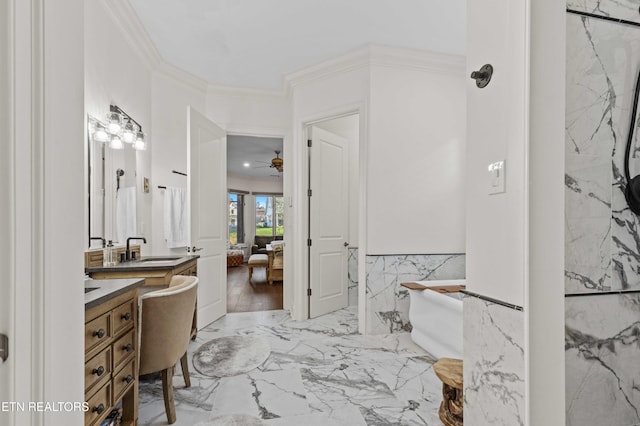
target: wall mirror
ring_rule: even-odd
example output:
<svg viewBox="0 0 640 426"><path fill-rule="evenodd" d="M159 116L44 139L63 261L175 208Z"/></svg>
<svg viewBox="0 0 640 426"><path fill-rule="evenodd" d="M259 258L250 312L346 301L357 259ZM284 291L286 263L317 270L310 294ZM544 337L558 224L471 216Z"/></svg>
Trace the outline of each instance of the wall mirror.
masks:
<svg viewBox="0 0 640 426"><path fill-rule="evenodd" d="M125 120L120 129L110 127L110 117L106 123L88 115L87 137L88 217L88 248L103 247L103 240L112 240L114 244L124 244L127 237L137 235L137 199L138 195L136 174L137 152L145 147L140 140L141 128L136 124L133 128L135 137L125 136L126 128L132 122Z"/></svg>

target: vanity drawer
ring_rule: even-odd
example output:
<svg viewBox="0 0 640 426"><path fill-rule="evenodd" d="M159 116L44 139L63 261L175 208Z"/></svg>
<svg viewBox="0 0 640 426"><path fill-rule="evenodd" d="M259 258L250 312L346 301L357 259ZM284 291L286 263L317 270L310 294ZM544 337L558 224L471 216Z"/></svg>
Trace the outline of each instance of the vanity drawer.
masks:
<svg viewBox="0 0 640 426"><path fill-rule="evenodd" d="M132 327L136 320L137 316L137 301L130 300L114 309L113 312L114 332L114 336L123 330L127 329L128 327Z"/></svg>
<svg viewBox="0 0 640 426"><path fill-rule="evenodd" d="M110 376L112 370L111 363L112 356L111 347L107 347L93 358L85 362L85 391L89 389L103 379Z"/></svg>
<svg viewBox="0 0 640 426"><path fill-rule="evenodd" d="M85 353L91 350L104 342L109 341L112 336L111 317L111 312L108 312L92 320L85 324Z"/></svg>
<svg viewBox="0 0 640 426"><path fill-rule="evenodd" d="M136 359L134 358L129 361L125 366L114 375L113 380L113 388L114 402L118 400L122 395L125 392L133 385L137 375L135 367L135 363Z"/></svg>
<svg viewBox="0 0 640 426"><path fill-rule="evenodd" d="M109 382L97 392L87 401L88 405L88 411L85 412L85 425L90 426L96 425L109 414L111 410L112 392L111 383Z"/></svg>
<svg viewBox="0 0 640 426"><path fill-rule="evenodd" d="M137 343L135 337L135 330L132 329L117 340L113 345L114 371L118 369L121 364L136 351Z"/></svg>

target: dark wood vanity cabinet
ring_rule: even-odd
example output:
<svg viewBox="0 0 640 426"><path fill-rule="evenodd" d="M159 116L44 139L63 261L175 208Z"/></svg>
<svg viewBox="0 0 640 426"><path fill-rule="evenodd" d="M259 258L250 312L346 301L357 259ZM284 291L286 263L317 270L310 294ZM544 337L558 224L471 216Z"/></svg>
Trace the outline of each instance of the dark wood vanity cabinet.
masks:
<svg viewBox="0 0 640 426"><path fill-rule="evenodd" d="M85 400L88 404L88 409L85 413L85 426L98 425L122 402L122 425L134 425L138 424L138 306L138 290L134 289L104 302L85 311Z"/></svg>

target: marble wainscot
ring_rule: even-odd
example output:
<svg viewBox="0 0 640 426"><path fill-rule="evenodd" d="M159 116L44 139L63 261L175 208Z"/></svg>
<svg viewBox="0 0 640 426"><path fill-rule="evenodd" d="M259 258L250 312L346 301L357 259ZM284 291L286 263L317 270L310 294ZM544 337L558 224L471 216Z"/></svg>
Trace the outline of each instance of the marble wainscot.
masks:
<svg viewBox="0 0 640 426"><path fill-rule="evenodd" d="M348 306L358 306L358 247L349 247L348 252Z"/></svg>
<svg viewBox="0 0 640 426"><path fill-rule="evenodd" d="M474 425L493 425L516 426L525 424L525 371L524 348L524 315L523 311L481 299L474 296L465 295L463 299L463 315L464 321L463 330L464 348L473 348L473 351L465 350L463 366L464 400L464 417Z"/></svg>
<svg viewBox="0 0 640 426"><path fill-rule="evenodd" d="M366 334L384 334L411 331L409 316L410 299L408 291L399 285L404 282L438 280L465 279L465 254L427 254L425 255L366 255Z"/></svg>

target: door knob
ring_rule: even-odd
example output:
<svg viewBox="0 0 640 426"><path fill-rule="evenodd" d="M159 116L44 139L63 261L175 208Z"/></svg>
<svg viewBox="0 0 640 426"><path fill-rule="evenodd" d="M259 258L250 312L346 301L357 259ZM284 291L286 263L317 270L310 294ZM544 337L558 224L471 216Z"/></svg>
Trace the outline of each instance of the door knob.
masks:
<svg viewBox="0 0 640 426"><path fill-rule="evenodd" d="M195 252L203 250L203 248L196 248L194 245L191 249L191 251L195 253Z"/></svg>
<svg viewBox="0 0 640 426"><path fill-rule="evenodd" d="M344 247L348 247L349 245L349 243L348 242L344 242L343 246L344 244Z"/></svg>

